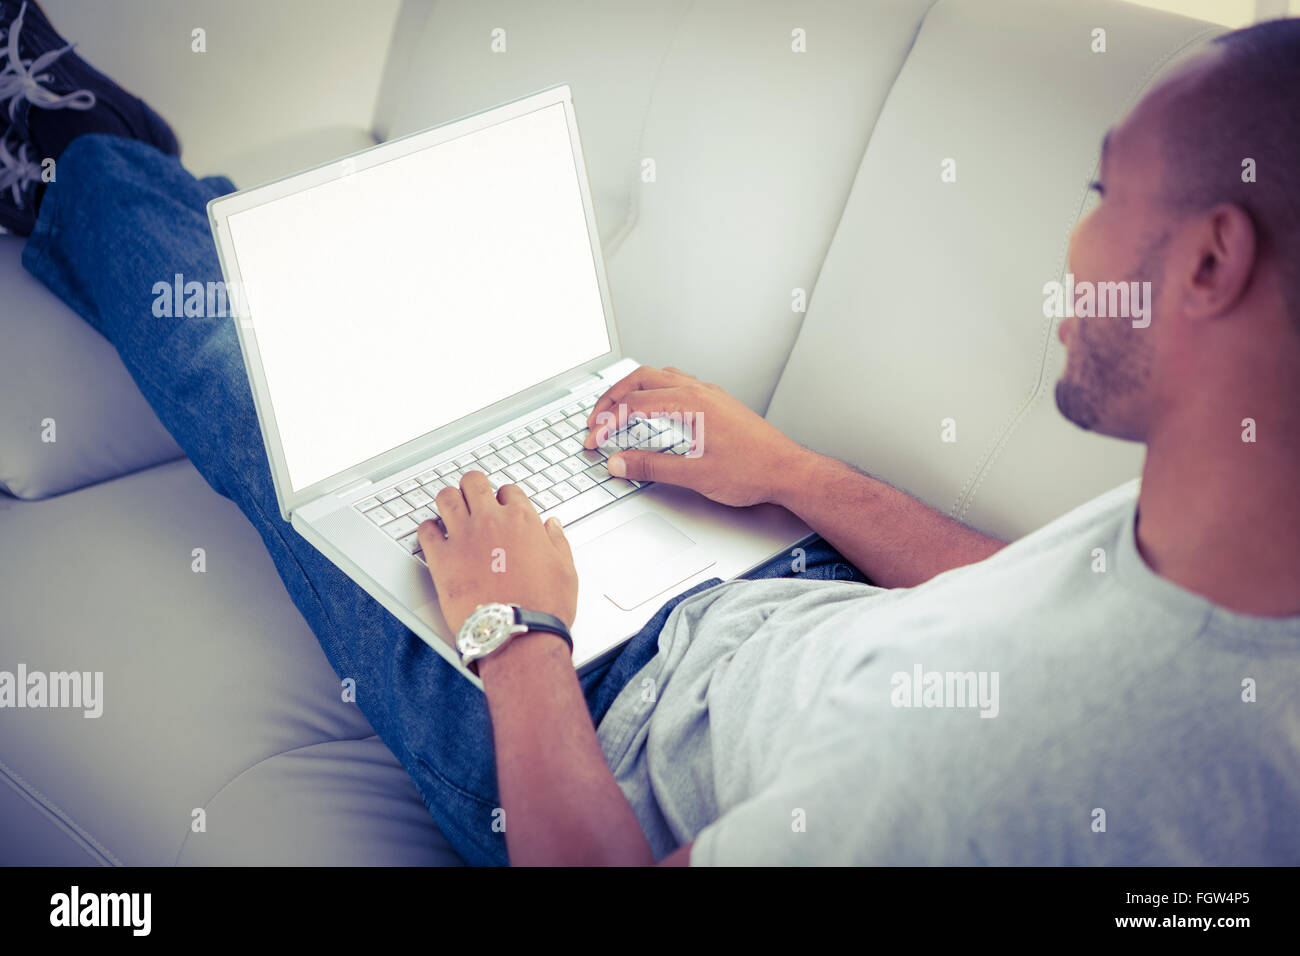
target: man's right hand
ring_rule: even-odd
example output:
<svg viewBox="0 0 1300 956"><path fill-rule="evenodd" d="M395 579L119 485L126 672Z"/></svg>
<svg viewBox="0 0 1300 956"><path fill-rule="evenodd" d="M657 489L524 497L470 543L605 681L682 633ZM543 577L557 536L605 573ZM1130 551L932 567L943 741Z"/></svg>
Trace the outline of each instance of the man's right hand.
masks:
<svg viewBox="0 0 1300 956"><path fill-rule="evenodd" d="M674 415L689 423L695 439L690 454L677 455L660 451L623 450L611 456L607 464L611 474L632 479L672 484L690 488L717 502L732 506L744 506L775 500L791 482L798 482L815 454L797 444L719 386L702 381L674 367L658 369L643 365L612 386L596 403L589 416L585 446L592 449L605 440L609 432L635 416L648 417Z"/></svg>

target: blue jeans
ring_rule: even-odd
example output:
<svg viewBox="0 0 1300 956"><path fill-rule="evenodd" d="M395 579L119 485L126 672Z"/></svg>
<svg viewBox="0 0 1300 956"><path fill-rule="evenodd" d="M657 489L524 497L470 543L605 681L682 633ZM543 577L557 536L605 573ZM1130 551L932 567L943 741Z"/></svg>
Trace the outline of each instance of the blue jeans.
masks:
<svg viewBox="0 0 1300 956"><path fill-rule="evenodd" d="M195 179L179 162L140 142L89 134L75 140L59 158L59 177L45 193L37 225L23 253L23 265L113 344L150 405L210 486L238 506L263 540L293 602L305 618L337 674L356 680L357 703L373 728L405 768L442 833L466 863L507 864L504 836L491 826L498 799L491 724L484 696L445 660L384 609L281 519L234 325L228 316L158 318L153 315L154 283L171 283L176 274L204 283L222 278L205 211L206 202L235 188L225 177ZM614 659L582 677L581 686L597 726L617 694L657 651L657 637L669 613L685 597L719 583L715 577L668 601ZM820 539L806 549L804 576L823 579L866 580L841 556ZM775 577L792 572L785 555L751 576Z"/></svg>

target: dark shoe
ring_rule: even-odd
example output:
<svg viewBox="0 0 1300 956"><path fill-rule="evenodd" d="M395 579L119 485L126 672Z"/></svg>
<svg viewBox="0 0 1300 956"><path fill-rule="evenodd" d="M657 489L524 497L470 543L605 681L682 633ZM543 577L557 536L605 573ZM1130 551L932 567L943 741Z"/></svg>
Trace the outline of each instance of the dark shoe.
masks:
<svg viewBox="0 0 1300 956"><path fill-rule="evenodd" d="M18 138L30 144L32 157L56 159L75 137L88 133L103 133L141 140L169 155L179 155L179 143L169 126L152 109L84 61L54 28L37 3L0 0L0 126L9 125Z"/></svg>
<svg viewBox="0 0 1300 956"><path fill-rule="evenodd" d="M29 145L18 140L11 129L0 136L0 226L12 233L24 236L30 235L35 225L37 203L36 194L42 171L40 164L31 158Z"/></svg>

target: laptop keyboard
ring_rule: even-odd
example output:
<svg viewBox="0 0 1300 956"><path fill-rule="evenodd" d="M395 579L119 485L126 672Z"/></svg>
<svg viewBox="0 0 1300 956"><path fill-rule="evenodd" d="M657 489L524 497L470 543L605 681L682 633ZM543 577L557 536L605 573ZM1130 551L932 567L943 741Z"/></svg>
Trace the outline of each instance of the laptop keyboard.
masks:
<svg viewBox="0 0 1300 956"><path fill-rule="evenodd" d="M408 479L386 487L353 505L403 550L424 562L415 530L423 521L438 517L434 498L443 487L458 487L463 472L477 470L485 473L494 491L506 484L518 485L544 520L556 515L566 526L651 483L612 477L603 464L610 454L632 447L684 455L690 448L690 438L668 419L642 419L611 435L598 449L583 448L587 418L601 393L594 393L477 448L441 462Z"/></svg>

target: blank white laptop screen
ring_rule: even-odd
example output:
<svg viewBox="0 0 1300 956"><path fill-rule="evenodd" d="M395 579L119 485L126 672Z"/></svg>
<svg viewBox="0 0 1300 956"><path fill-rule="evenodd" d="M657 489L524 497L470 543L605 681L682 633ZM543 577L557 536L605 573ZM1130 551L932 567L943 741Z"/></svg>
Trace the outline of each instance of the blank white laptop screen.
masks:
<svg viewBox="0 0 1300 956"><path fill-rule="evenodd" d="M230 216L229 230L293 491L297 491L610 351L610 345L565 112L556 104Z"/></svg>

